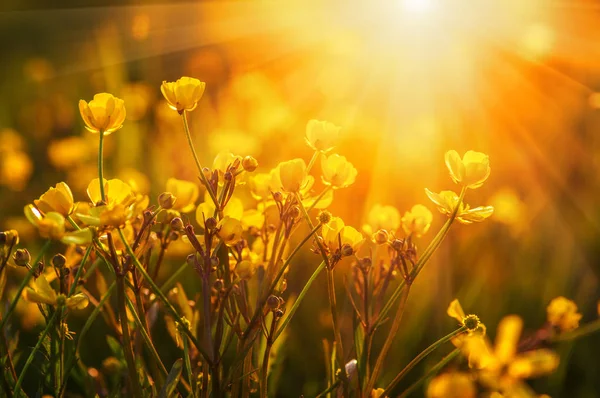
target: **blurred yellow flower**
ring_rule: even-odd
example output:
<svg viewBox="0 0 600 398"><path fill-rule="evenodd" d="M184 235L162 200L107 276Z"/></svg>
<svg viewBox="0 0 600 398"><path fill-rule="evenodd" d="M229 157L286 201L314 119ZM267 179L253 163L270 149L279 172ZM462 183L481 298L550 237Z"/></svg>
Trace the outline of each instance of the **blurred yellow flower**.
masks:
<svg viewBox="0 0 600 398"><path fill-rule="evenodd" d="M173 178L169 178L166 183L166 192L172 193L177 199L171 209L184 213L190 212L196 207L195 203L199 196L199 189L198 185L192 182L184 180L180 180Z"/></svg>
<svg viewBox="0 0 600 398"><path fill-rule="evenodd" d="M111 94L105 93L100 93L95 95L93 100L88 103L83 100L79 100L79 109L82 117L88 130L93 133L101 133L108 135L121 128L126 116L126 112L123 100L115 97Z"/></svg>
<svg viewBox="0 0 600 398"><path fill-rule="evenodd" d="M454 299L450 304L447 310L447 315L455 319L461 324L463 324L463 321L466 316L464 311L458 299Z"/></svg>
<svg viewBox="0 0 600 398"><path fill-rule="evenodd" d="M126 206L131 204L136 200L130 185L118 179L113 179L109 180L103 179L106 205L111 206L119 204ZM88 185L87 192L88 196L93 204L97 205L102 202L99 183L99 179L95 177Z"/></svg>
<svg viewBox="0 0 600 398"><path fill-rule="evenodd" d="M45 214L42 213L32 204L25 206L24 211L25 215L30 222L37 227L41 237L54 240L59 240L66 244L80 244L78 245L89 243L92 241L93 235L92 231L88 228L83 229L71 232L66 231L65 219L60 213L54 212L49 212Z"/></svg>
<svg viewBox="0 0 600 398"><path fill-rule="evenodd" d="M522 225L526 219L527 210L524 203L512 189L504 188L495 193L490 200L490 204L494 207L494 220L498 221L507 225L517 227Z"/></svg>
<svg viewBox="0 0 600 398"><path fill-rule="evenodd" d="M420 204L418 204L413 206L410 212L406 212L402 218L402 226L405 233L409 235L413 235L416 237L420 237L428 231L431 225L433 218L431 211L426 207Z"/></svg>
<svg viewBox="0 0 600 398"><path fill-rule="evenodd" d="M296 193L306 185L308 181L306 169L306 163L301 159L297 158L292 160L279 163L277 167L277 176L279 180L280 186L285 192Z"/></svg>
<svg viewBox="0 0 600 398"><path fill-rule="evenodd" d="M382 398L385 390L382 388L376 388L378 389L374 389L371 391L370 398Z"/></svg>
<svg viewBox="0 0 600 398"><path fill-rule="evenodd" d="M564 297L560 296L553 299L547 307L547 316L548 320L552 325L560 328L560 330L564 332L576 329L579 325L579 322L582 316L578 311L577 305L572 301Z"/></svg>
<svg viewBox="0 0 600 398"><path fill-rule="evenodd" d="M195 109L205 90L206 83L197 79L189 77L182 77L175 82L169 82L163 81L161 88L162 93L169 105L173 110L177 110L180 114L184 111L191 111Z"/></svg>
<svg viewBox="0 0 600 398"><path fill-rule="evenodd" d="M87 141L84 138L75 136L65 138L51 141L48 147L47 153L50 163L55 167L59 169L68 169L82 163L88 159L91 152L91 148Z"/></svg>
<svg viewBox="0 0 600 398"><path fill-rule="evenodd" d="M367 218L367 224L363 226L363 230L367 235L371 235L375 232L382 229L388 232L394 232L401 226L401 221L400 212L395 207L388 205L375 204L370 211Z"/></svg>
<svg viewBox="0 0 600 398"><path fill-rule="evenodd" d="M276 187L274 181L274 173L277 172L277 169L273 169L270 173L256 173L252 175L249 179L249 186L251 194L256 200L272 199L271 192L276 191L280 188Z"/></svg>
<svg viewBox="0 0 600 398"><path fill-rule="evenodd" d="M215 213L215 207L208 193L205 193L204 198L204 202L200 204L196 210L196 220L201 227L203 227L205 219L212 217ZM228 216L234 218L241 221L244 213L244 208L241 199L236 197L232 197L228 202L223 210L223 216Z"/></svg>
<svg viewBox="0 0 600 398"><path fill-rule="evenodd" d="M135 169L131 168L122 168L118 174L118 178L127 183L132 189L134 193L147 194L150 189L150 182L148 177L143 173Z"/></svg>
<svg viewBox="0 0 600 398"><path fill-rule="evenodd" d="M20 191L24 189L30 178L33 171L33 164L29 156L25 152L17 151L11 151L0 155L0 185L6 186L12 190L16 191Z"/></svg>
<svg viewBox="0 0 600 398"><path fill-rule="evenodd" d="M84 294L78 293L68 297L62 294L57 294L46 279L44 275L40 275L33 283L33 287L26 288L24 292L24 298L30 302L41 303L51 305L56 307L65 306L70 309L85 309L89 303L88 297Z"/></svg>
<svg viewBox="0 0 600 398"><path fill-rule="evenodd" d="M225 244L229 246L234 245L239 242L242 238L243 229L240 221L234 218L226 216L218 223L218 236Z"/></svg>
<svg viewBox="0 0 600 398"><path fill-rule="evenodd" d="M451 150L445 153L445 162L447 167L454 182L462 184L468 188L474 189L482 186L485 181L489 176L490 172L489 157L483 153L472 151L467 151L462 159L455 150Z"/></svg>
<svg viewBox="0 0 600 398"><path fill-rule="evenodd" d="M471 209L468 205L463 202L460 206L456 219L463 224L469 224L475 222L480 222L486 219L492 215L494 211L493 206L481 206ZM454 191L443 191L438 194L426 189L425 190L427 195L432 202L438 206L438 210L444 215L451 216L459 201L459 197Z"/></svg>
<svg viewBox="0 0 600 398"><path fill-rule="evenodd" d="M344 188L349 186L354 183L357 175L357 170L345 157L337 154L332 154L328 156L323 155L321 160L322 172L322 179L324 184L332 186L334 188Z"/></svg>
<svg viewBox="0 0 600 398"><path fill-rule="evenodd" d="M341 127L337 126L332 123L325 121L313 120L308 121L306 128L306 135L305 139L308 145L313 149L324 153L329 151L334 148L334 147L337 142Z"/></svg>
<svg viewBox="0 0 600 398"><path fill-rule="evenodd" d="M341 246L347 244L352 247L353 251L356 252L364 240L363 235L354 228L349 226L345 226L344 221L339 217L332 217L329 223L322 225L322 237L324 242L331 252L334 252L341 248Z"/></svg>
<svg viewBox="0 0 600 398"><path fill-rule="evenodd" d="M59 213L65 217L71 214L74 209L74 201L72 192L68 185L64 182L60 182L54 187L49 188L49 190L42 194L39 199L34 200L34 203L37 208L44 213L53 212Z"/></svg>
<svg viewBox="0 0 600 398"><path fill-rule="evenodd" d="M477 390L474 382L469 374L460 372L451 372L436 376L430 383L427 388L426 397L429 398L475 398L477 395Z"/></svg>

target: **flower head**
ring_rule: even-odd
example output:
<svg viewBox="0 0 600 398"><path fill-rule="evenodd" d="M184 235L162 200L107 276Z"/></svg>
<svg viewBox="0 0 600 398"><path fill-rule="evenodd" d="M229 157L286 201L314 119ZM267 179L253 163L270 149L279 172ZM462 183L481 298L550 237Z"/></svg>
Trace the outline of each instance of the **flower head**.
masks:
<svg viewBox="0 0 600 398"><path fill-rule="evenodd" d="M114 179L108 180L104 179L103 181L105 194L105 204L109 206L120 204L127 206L131 204L135 201L135 196L130 185L119 179ZM91 202L96 205L101 203L102 200L99 183L99 179L95 177L89 184L87 190L88 196Z"/></svg>
<svg viewBox="0 0 600 398"><path fill-rule="evenodd" d="M438 375L432 380L428 386L426 396L428 398L475 398L477 395L477 390L474 382L468 374L459 372L451 372Z"/></svg>
<svg viewBox="0 0 600 398"><path fill-rule="evenodd" d="M101 133L108 135L121 128L126 116L126 112L123 100L115 97L111 94L105 93L94 94L94 99L88 103L83 100L79 100L79 110L87 129L93 133Z"/></svg>
<svg viewBox="0 0 600 398"><path fill-rule="evenodd" d="M468 224L485 220L493 214L494 210L493 206L481 206L471 209L468 205L461 202L460 207L457 213L456 219L463 224ZM451 216L459 202L459 197L454 191L443 191L439 193L435 193L427 189L425 189L427 195L432 202L437 205L439 211L447 216Z"/></svg>
<svg viewBox="0 0 600 398"><path fill-rule="evenodd" d="M194 210L196 202L199 196L199 189L198 185L192 182L184 180L180 180L173 178L169 178L166 183L166 191L169 192L177 198L173 205L172 209L176 210L182 213L186 213Z"/></svg>
<svg viewBox="0 0 600 398"><path fill-rule="evenodd" d="M64 217L61 213L53 212L43 213L32 204L25 206L24 211L25 215L30 222L37 227L40 234L43 238L58 240L66 244L84 244L92 242L93 234L89 228L84 228L80 230L69 232L66 231L66 222Z"/></svg>
<svg viewBox="0 0 600 398"><path fill-rule="evenodd" d="M578 311L577 305L572 301L564 297L560 296L553 299L547 307L547 314L548 320L553 326L557 326L563 332L575 329L579 326L579 322L582 316Z"/></svg>
<svg viewBox="0 0 600 398"><path fill-rule="evenodd" d="M292 193L297 193L307 184L308 180L306 169L306 165L304 160L298 158L289 161L281 162L277 167L276 177L278 177L280 186L284 191Z"/></svg>
<svg viewBox="0 0 600 398"><path fill-rule="evenodd" d="M163 81L161 87L161 91L170 106L173 110L177 110L180 114L184 111L191 111L195 109L205 90L206 83L197 79L189 77L182 77L175 82L169 82Z"/></svg>
<svg viewBox="0 0 600 398"><path fill-rule="evenodd" d="M329 122L316 120L313 119L308 122L306 128L306 135L305 139L308 145L313 149L324 153L330 151L335 145L337 141L341 127L335 125Z"/></svg>
<svg viewBox="0 0 600 398"><path fill-rule="evenodd" d="M35 206L41 211L45 213L52 212L56 212L66 217L72 213L74 209L74 199L71 190L67 184L63 182L60 182L40 196L40 198L34 201Z"/></svg>
<svg viewBox="0 0 600 398"><path fill-rule="evenodd" d="M354 252L358 249L364 240L363 235L354 228L350 226L345 226L344 221L338 217L332 217L328 224L322 224L322 237L325 244L331 252L335 252L343 246L348 245L352 248Z"/></svg>
<svg viewBox="0 0 600 398"><path fill-rule="evenodd" d="M63 305L70 309L85 309L89 303L89 299L85 294L79 293L73 295L68 298L61 294L58 294L54 291L44 275L40 275L33 283L33 286L25 289L24 294L25 299L32 302L51 305L57 307Z"/></svg>
<svg viewBox="0 0 600 398"><path fill-rule="evenodd" d="M485 181L489 176L490 172L489 157L483 153L472 151L467 151L462 159L454 149L445 153L445 162L451 177L455 183L459 183L469 188L474 189L482 186Z"/></svg>
<svg viewBox="0 0 600 398"><path fill-rule="evenodd" d="M233 217L225 216L219 223L217 227L218 229L218 235L225 244L229 246L235 245L237 243L242 239L243 228L241 222Z"/></svg>
<svg viewBox="0 0 600 398"><path fill-rule="evenodd" d="M418 204L413 206L410 212L406 212L402 219L402 226L405 233L409 235L413 235L416 237L420 237L428 231L430 227L431 223L433 219L433 215L429 209L422 205Z"/></svg>
<svg viewBox="0 0 600 398"><path fill-rule="evenodd" d="M332 186L334 188L344 188L353 184L357 175L357 170L345 157L337 154L333 154L328 156L324 155L323 154L321 162L322 170L322 177L324 184Z"/></svg>

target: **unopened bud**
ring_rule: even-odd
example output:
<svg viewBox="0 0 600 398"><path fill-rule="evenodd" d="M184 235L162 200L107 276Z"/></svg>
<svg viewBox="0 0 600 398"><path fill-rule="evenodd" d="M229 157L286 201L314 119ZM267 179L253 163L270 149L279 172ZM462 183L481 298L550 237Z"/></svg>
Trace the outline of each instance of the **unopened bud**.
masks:
<svg viewBox="0 0 600 398"><path fill-rule="evenodd" d="M228 182L232 180L233 179L233 175L230 171L226 171L228 172L225 172L223 176L224 180Z"/></svg>
<svg viewBox="0 0 600 398"><path fill-rule="evenodd" d="M392 248L397 251L401 251L404 245L404 241L400 239L394 239L391 244Z"/></svg>
<svg viewBox="0 0 600 398"><path fill-rule="evenodd" d="M278 309L281 303L279 298L278 297L274 295L270 295L267 300L267 305L270 310L274 310Z"/></svg>
<svg viewBox="0 0 600 398"><path fill-rule="evenodd" d="M31 260L31 256L27 249L17 249L14 254L13 257L14 263L18 266L22 266L24 267L28 265Z"/></svg>
<svg viewBox="0 0 600 398"><path fill-rule="evenodd" d="M182 220L180 217L176 217L171 220L170 225L171 229L175 231L182 231L184 227L184 225Z"/></svg>
<svg viewBox="0 0 600 398"><path fill-rule="evenodd" d="M284 313L284 311L280 309L276 309L274 312L274 314L275 318L279 319L279 318L283 317Z"/></svg>
<svg viewBox="0 0 600 398"><path fill-rule="evenodd" d="M216 279L214 283L213 284L213 288L218 291L220 291L224 286L224 281L221 279Z"/></svg>
<svg viewBox="0 0 600 398"><path fill-rule="evenodd" d="M171 209L175 203L177 199L171 192L162 192L158 197L158 202L160 206L164 209Z"/></svg>
<svg viewBox="0 0 600 398"><path fill-rule="evenodd" d="M177 231L171 231L169 234L169 240L171 241L175 241L179 239L180 235L181 234Z"/></svg>
<svg viewBox="0 0 600 398"><path fill-rule="evenodd" d="M246 156L242 161L242 166L246 172L251 172L255 171L258 166L258 162L254 157L250 156Z"/></svg>
<svg viewBox="0 0 600 398"><path fill-rule="evenodd" d="M301 212L299 207L297 206L293 206L289 211L290 217L292 217L294 219L298 218L300 216Z"/></svg>
<svg viewBox="0 0 600 398"><path fill-rule="evenodd" d="M367 270L371 267L372 263L372 261L370 257L363 257L362 259L361 257L359 264L362 269Z"/></svg>
<svg viewBox="0 0 600 398"><path fill-rule="evenodd" d="M282 202L284 198L282 193L278 191L272 193L273 199L277 202Z"/></svg>
<svg viewBox="0 0 600 398"><path fill-rule="evenodd" d="M328 211L324 210L319 213L318 219L321 224L326 224L330 222L332 217L332 214Z"/></svg>
<svg viewBox="0 0 600 398"><path fill-rule="evenodd" d="M340 250L342 256L350 256L352 255L354 251L352 247L348 244L343 244Z"/></svg>
<svg viewBox="0 0 600 398"><path fill-rule="evenodd" d="M52 265L56 268L60 269L64 267L66 263L66 258L64 255L60 254L56 254L52 259Z"/></svg>
<svg viewBox="0 0 600 398"><path fill-rule="evenodd" d="M6 245L13 245L13 246L19 243L19 236L17 231L13 229L6 231L0 232L0 247Z"/></svg>
<svg viewBox="0 0 600 398"><path fill-rule="evenodd" d="M213 217L210 217L205 220L205 227L210 230L215 229L218 223L217 220Z"/></svg>
<svg viewBox="0 0 600 398"><path fill-rule="evenodd" d="M204 175L207 180L210 180L212 176L212 172L211 171L208 167L204 167L202 170L202 171Z"/></svg>
<svg viewBox="0 0 600 398"><path fill-rule="evenodd" d="M387 243L389 239L389 235L387 231L384 229L379 229L373 236L375 243L379 244L379 245Z"/></svg>

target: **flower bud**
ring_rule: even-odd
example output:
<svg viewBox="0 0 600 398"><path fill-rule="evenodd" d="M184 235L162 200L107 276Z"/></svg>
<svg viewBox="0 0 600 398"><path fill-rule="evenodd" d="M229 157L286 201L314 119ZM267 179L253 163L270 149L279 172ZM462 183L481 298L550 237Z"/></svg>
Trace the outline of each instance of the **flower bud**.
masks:
<svg viewBox="0 0 600 398"><path fill-rule="evenodd" d="M224 281L221 279L216 279L213 284L213 288L218 291L220 291L224 286Z"/></svg>
<svg viewBox="0 0 600 398"><path fill-rule="evenodd" d="M168 236L169 240L171 241L175 241L179 239L180 235L181 234L177 231L171 231Z"/></svg>
<svg viewBox="0 0 600 398"><path fill-rule="evenodd" d="M28 265L31 260L31 256L27 249L17 249L13 255L13 259L16 265L24 267Z"/></svg>
<svg viewBox="0 0 600 398"><path fill-rule="evenodd" d="M64 255L60 254L56 254L52 259L52 265L56 268L60 269L64 267L66 263L66 258Z"/></svg>
<svg viewBox="0 0 600 398"><path fill-rule="evenodd" d="M278 309L281 303L279 298L278 297L274 295L270 295L267 300L267 305L270 310L274 310Z"/></svg>
<svg viewBox="0 0 600 398"><path fill-rule="evenodd" d="M175 231L181 231L184 229L184 225L182 220L180 217L176 217L171 220L170 225L171 229Z"/></svg>
<svg viewBox="0 0 600 398"><path fill-rule="evenodd" d="M289 213L291 218L295 219L299 217L301 213L300 208L297 206L292 206Z"/></svg>
<svg viewBox="0 0 600 398"><path fill-rule="evenodd" d="M277 202L282 202L284 198L282 193L278 191L272 193L273 199Z"/></svg>
<svg viewBox="0 0 600 398"><path fill-rule="evenodd" d="M250 156L246 156L242 161L242 166L246 172L251 172L255 171L258 166L258 162L254 157Z"/></svg>
<svg viewBox="0 0 600 398"><path fill-rule="evenodd" d="M385 243L388 242L389 236L388 232L384 229L380 229L374 234L373 238L376 243L380 245Z"/></svg>
<svg viewBox="0 0 600 398"><path fill-rule="evenodd" d="M174 205L177 199L171 192L164 192L159 195L158 200L159 205L164 209L171 209Z"/></svg>
<svg viewBox="0 0 600 398"><path fill-rule="evenodd" d="M279 319L279 318L283 317L284 313L284 311L280 309L276 309L274 312L274 314L275 318Z"/></svg>
<svg viewBox="0 0 600 398"><path fill-rule="evenodd" d="M0 232L0 246L7 245L11 245L13 246L19 243L19 236L17 231L13 229L6 231Z"/></svg>
<svg viewBox="0 0 600 398"><path fill-rule="evenodd" d="M210 217L206 219L205 223L205 227L210 230L214 229L217 225L218 224L217 220L213 217Z"/></svg>
<svg viewBox="0 0 600 398"><path fill-rule="evenodd" d="M319 213L318 219L321 224L326 224L330 222L332 217L332 215L329 211L325 210Z"/></svg>
<svg viewBox="0 0 600 398"><path fill-rule="evenodd" d="M397 251L401 251L404 245L404 241L400 239L394 239L391 243L392 248Z"/></svg>
<svg viewBox="0 0 600 398"><path fill-rule="evenodd" d="M233 173L229 171L228 171L223 174L224 181L230 182L233 178Z"/></svg>
<svg viewBox="0 0 600 398"><path fill-rule="evenodd" d="M351 245L347 244L343 244L341 248L341 252L342 256L350 256L352 255L354 251Z"/></svg>
<svg viewBox="0 0 600 398"><path fill-rule="evenodd" d="M209 180L212 178L212 172L209 167L204 167L202 170L203 173L206 179Z"/></svg>

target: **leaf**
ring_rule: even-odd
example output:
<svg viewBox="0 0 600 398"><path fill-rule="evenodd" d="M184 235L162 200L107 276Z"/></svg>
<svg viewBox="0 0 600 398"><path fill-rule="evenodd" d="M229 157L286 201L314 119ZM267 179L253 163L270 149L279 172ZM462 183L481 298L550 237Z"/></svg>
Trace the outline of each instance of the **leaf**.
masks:
<svg viewBox="0 0 600 398"><path fill-rule="evenodd" d="M172 396L177 386L180 377L181 377L183 366L183 359L179 358L175 362L172 367L162 388L159 395L159 398L168 398Z"/></svg>
<svg viewBox="0 0 600 398"><path fill-rule="evenodd" d="M125 362L124 354L123 352L121 343L115 338L112 336L108 335L106 339L110 349L113 355L119 359L120 361Z"/></svg>

